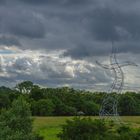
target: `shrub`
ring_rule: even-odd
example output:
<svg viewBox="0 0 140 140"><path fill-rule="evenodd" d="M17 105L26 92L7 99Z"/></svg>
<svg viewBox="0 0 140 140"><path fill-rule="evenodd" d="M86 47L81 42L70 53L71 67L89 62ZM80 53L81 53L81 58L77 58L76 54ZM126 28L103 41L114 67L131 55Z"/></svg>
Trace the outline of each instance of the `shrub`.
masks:
<svg viewBox="0 0 140 140"><path fill-rule="evenodd" d="M58 134L58 137L62 140L127 140L140 140L140 132L137 130L129 129L131 128L124 126L126 125L117 126L111 122L106 122L102 120L92 120L89 118L83 118L77 117L72 120L68 120L65 125L62 126L62 132Z"/></svg>
<svg viewBox="0 0 140 140"><path fill-rule="evenodd" d="M62 140L93 140L104 139L104 138L106 134L107 128L104 122L104 121L97 120L95 121L91 120L90 118L86 119L84 118L82 119L78 117L79 118L74 118L74 120L68 120L65 125L62 126L62 130L64 130L57 136Z"/></svg>
<svg viewBox="0 0 140 140"><path fill-rule="evenodd" d="M12 106L9 110L5 110L1 112L0 117L0 140L42 140L40 139L36 139L40 137L38 136L33 134L32 131L32 122L30 108L29 104L22 98L24 97L19 97L18 99L13 102Z"/></svg>

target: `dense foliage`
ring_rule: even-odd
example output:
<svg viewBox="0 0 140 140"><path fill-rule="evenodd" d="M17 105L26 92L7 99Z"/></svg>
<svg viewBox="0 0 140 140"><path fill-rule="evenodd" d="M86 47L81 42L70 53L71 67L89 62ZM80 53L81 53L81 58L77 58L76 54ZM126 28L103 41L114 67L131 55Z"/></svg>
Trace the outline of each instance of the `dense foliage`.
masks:
<svg viewBox="0 0 140 140"><path fill-rule="evenodd" d="M103 120L92 120L89 118L76 118L73 120L68 120L66 124L62 126L62 133L61 131L59 135L58 133L58 137L62 140L127 140L140 140L140 133L139 129L131 129L128 127L121 125L118 126L113 124L112 122L105 123Z"/></svg>
<svg viewBox="0 0 140 140"><path fill-rule="evenodd" d="M81 90L76 90L72 88L65 87L59 88L41 88L40 86L36 85L29 81L27 81L17 84L15 88L0 87L0 110L11 107L13 101L19 97L20 95L24 96L24 97L31 107L31 111L32 115L37 116L61 116L80 115L98 115L99 109L102 102L103 96L107 93L92 92ZM118 106L120 115L140 115L140 95L139 93L131 92L127 92L119 95L119 102ZM112 93L113 96L116 93Z"/></svg>
<svg viewBox="0 0 140 140"><path fill-rule="evenodd" d="M39 136L35 134L33 134L32 129L32 122L30 109L29 104L22 98L24 97L20 97L12 103L12 107L6 110L2 110L1 114L0 115L0 139L3 140L41 140L43 139Z"/></svg>

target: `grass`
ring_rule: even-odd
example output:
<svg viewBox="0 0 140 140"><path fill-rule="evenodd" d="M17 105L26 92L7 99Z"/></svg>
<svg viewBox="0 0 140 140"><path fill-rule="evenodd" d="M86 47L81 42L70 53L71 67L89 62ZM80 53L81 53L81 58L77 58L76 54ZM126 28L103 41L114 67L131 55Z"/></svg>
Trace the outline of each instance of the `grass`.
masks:
<svg viewBox="0 0 140 140"><path fill-rule="evenodd" d="M43 140L60 140L57 137L57 135L60 131L61 133L61 125L63 125L64 124L66 120L74 118L72 117L34 117L34 123L33 128L34 126L34 131L35 131L41 135L44 136L45 139ZM127 125L134 128L139 128L140 126L140 116L123 116L125 117L121 117L122 121ZM93 119L97 118L96 119L99 117L92 117Z"/></svg>
<svg viewBox="0 0 140 140"><path fill-rule="evenodd" d="M34 120L34 131L38 132L41 136L44 136L45 140L60 140L57 138L57 134L61 131L61 125L64 124L67 119L71 119L74 117L35 117Z"/></svg>

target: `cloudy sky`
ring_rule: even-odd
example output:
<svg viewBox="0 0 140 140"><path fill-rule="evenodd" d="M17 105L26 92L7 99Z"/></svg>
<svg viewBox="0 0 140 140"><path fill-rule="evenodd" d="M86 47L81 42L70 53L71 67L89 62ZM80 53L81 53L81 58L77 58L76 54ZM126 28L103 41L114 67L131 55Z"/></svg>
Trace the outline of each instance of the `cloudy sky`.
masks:
<svg viewBox="0 0 140 140"><path fill-rule="evenodd" d="M5 85L14 86L15 84L24 80L30 80L43 86L52 87L68 86L81 89L98 90L108 90L113 79L113 74L108 71L103 69L96 64L96 59L102 63L109 64L109 55L111 51L111 41L113 41L114 45L118 46L118 58L120 62L131 61L140 65L140 1L138 0L0 0L0 61L1 65L0 70L0 85ZM132 89L140 88L140 80L139 67L134 67L130 66L123 69L125 76L125 88Z"/></svg>

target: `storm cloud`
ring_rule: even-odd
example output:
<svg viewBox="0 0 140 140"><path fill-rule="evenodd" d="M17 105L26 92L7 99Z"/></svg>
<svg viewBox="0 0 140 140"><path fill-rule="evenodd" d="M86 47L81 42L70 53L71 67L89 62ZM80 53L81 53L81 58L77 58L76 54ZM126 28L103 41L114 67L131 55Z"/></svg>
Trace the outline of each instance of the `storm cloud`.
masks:
<svg viewBox="0 0 140 140"><path fill-rule="evenodd" d="M21 46L21 45L18 40L18 39L12 36L0 36L0 45L13 46L13 45L16 46Z"/></svg>
<svg viewBox="0 0 140 140"><path fill-rule="evenodd" d="M28 79L44 85L46 84L56 86L62 86L66 84L71 86L82 87L93 88L95 84L102 85L106 85L111 79L109 73L103 70L96 65L95 62L98 58L104 63L108 63L109 55L111 51L111 43L114 42L114 45L118 46L118 54L123 61L127 60L132 56L136 62L139 62L140 46L140 10L139 8L140 4L139 0L99 0L11 0L0 0L0 47L1 57L3 64L3 72L0 74L2 79L12 81L11 78L15 82Z"/></svg>

